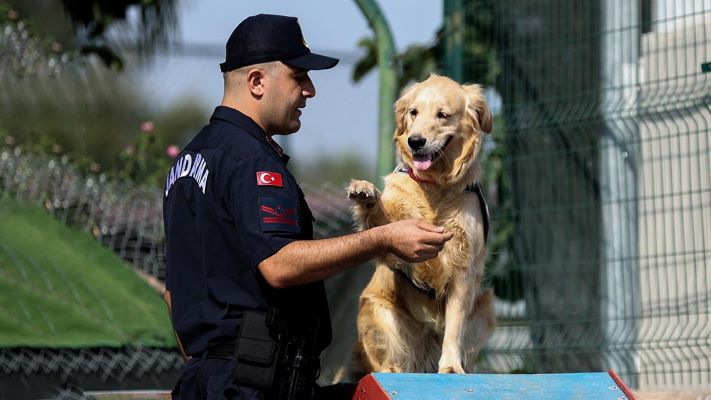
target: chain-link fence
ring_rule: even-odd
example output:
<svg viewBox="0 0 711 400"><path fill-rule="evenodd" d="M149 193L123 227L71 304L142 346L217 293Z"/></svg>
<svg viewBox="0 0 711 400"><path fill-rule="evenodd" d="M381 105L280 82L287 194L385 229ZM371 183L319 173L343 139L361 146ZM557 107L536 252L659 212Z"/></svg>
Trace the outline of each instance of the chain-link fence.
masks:
<svg viewBox="0 0 711 400"><path fill-rule="evenodd" d="M78 228L93 236L138 270L163 282L165 274L164 236L162 222L162 193L159 189L107 178L104 174L83 174L64 156L28 152L17 146L0 146L0 197L5 196L42 207L65 224ZM8 387L12 387L12 380L31 375L50 375L80 390L83 382L94 380L111 382L118 387L141 387L141 380L155 383L164 388L171 386L182 361L177 351L145 348L99 349L41 349L21 348L0 350L0 375L4 376ZM335 329L343 330L324 357L324 377L332 375L348 353L355 338L355 307L356 299L368 275L366 270L332 279L328 286L329 295L336 300L331 305ZM344 189L328 185L314 186L304 184L304 191L315 218L314 233L317 238L328 237L349 232L352 227L349 205ZM18 263L11 268L30 268L25 274L36 273L28 263ZM53 285L72 284L54 281Z"/></svg>
<svg viewBox="0 0 711 400"><path fill-rule="evenodd" d="M444 70L463 81L482 81L495 87L494 102L501 101L500 123L489 159L501 163L500 173L487 182L494 196L492 228L502 246L493 254L497 296L510 300L509 310L500 309L499 327L489 346L488 360L494 370L540 372L615 369L635 388L711 387L711 328L709 294L711 290L711 188L710 171L711 75L703 72L711 56L711 2L698 0L587 1L545 0L451 0L445 2L448 42Z"/></svg>

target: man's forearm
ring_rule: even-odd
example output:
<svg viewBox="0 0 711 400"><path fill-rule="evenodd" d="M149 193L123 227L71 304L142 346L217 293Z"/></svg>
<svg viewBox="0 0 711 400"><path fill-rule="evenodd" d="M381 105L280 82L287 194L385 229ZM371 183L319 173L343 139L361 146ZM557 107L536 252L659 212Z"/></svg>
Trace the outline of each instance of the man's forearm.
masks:
<svg viewBox="0 0 711 400"><path fill-rule="evenodd" d="M281 288L318 281L332 276L344 270L363 263L388 251L384 227L377 227L363 231L330 239L295 241L285 246L276 253L259 264L259 270L270 285L276 288Z"/></svg>

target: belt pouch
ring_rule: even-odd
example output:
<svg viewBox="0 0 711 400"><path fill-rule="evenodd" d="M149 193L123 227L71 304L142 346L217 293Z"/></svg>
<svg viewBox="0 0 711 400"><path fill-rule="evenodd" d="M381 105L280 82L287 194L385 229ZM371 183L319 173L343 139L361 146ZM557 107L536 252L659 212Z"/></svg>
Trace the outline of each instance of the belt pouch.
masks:
<svg viewBox="0 0 711 400"><path fill-rule="evenodd" d="M275 382L279 360L278 355L280 347L280 343L271 337L267 323L267 313L259 311L249 310L244 312L235 351L236 361L236 367L234 375L234 380L236 384L259 389L265 389L272 388Z"/></svg>

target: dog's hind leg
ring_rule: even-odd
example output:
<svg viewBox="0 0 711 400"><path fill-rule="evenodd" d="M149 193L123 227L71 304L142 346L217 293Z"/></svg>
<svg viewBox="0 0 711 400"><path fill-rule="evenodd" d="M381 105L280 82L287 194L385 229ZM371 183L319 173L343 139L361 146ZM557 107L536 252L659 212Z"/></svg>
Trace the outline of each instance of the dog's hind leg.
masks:
<svg viewBox="0 0 711 400"><path fill-rule="evenodd" d="M401 365L401 355L406 349L401 336L398 322L390 308L368 298L361 300L358 322L360 353L361 361L368 372L401 372L410 370L408 365Z"/></svg>

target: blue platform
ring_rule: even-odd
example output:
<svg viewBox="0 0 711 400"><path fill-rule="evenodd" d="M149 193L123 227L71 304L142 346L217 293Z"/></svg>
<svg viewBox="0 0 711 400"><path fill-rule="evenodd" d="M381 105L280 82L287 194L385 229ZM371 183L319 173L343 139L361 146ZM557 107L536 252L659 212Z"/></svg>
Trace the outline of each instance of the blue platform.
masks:
<svg viewBox="0 0 711 400"><path fill-rule="evenodd" d="M446 374L404 374L374 373L363 379L353 399L366 400L470 400L476 399L499 400L552 400L563 399L616 400L633 400L631 392L614 373L614 371L594 373L539 374L470 374L466 375Z"/></svg>

